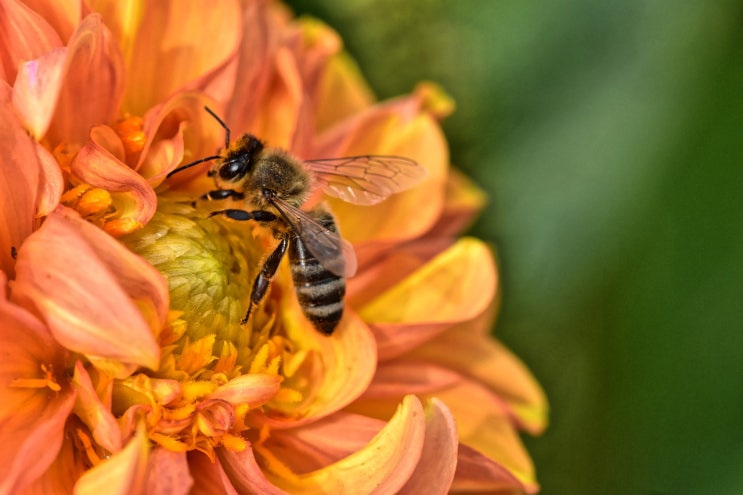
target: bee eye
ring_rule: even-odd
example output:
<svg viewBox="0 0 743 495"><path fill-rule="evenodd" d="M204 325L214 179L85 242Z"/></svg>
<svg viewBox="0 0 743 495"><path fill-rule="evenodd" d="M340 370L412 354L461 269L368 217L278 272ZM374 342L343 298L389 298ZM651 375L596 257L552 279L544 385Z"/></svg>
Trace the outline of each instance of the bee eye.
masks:
<svg viewBox="0 0 743 495"><path fill-rule="evenodd" d="M219 170L219 175L221 179L229 181L242 176L245 174L246 170L245 164L239 161L230 161L222 165Z"/></svg>

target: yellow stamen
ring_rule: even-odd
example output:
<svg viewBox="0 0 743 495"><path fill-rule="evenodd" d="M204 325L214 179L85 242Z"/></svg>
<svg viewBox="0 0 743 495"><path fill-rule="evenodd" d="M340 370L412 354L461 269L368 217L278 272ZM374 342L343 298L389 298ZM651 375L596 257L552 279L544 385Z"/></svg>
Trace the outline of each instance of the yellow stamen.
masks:
<svg viewBox="0 0 743 495"><path fill-rule="evenodd" d="M75 441L81 445L82 449L86 454L93 466L98 465L102 460L95 450L95 448L91 440L89 435L80 429L75 429Z"/></svg>
<svg viewBox="0 0 743 495"><path fill-rule="evenodd" d="M53 369L52 365L47 366L41 363L41 367L43 378L17 379L12 380L10 384L11 387L20 388L48 388L54 392L58 392L61 390L61 386L57 382L53 374Z"/></svg>

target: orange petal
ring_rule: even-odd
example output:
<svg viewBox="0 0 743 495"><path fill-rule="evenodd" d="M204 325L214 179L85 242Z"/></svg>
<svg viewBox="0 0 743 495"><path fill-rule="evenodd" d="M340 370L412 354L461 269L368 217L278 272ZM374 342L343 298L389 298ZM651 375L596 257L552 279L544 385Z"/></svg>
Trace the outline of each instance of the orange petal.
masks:
<svg viewBox="0 0 743 495"><path fill-rule="evenodd" d="M78 0L59 0L51 2L44 0L25 0L23 1L33 9L52 25L63 41L67 41L72 35L82 16L82 11L84 4Z"/></svg>
<svg viewBox="0 0 743 495"><path fill-rule="evenodd" d="M114 29L127 37L127 86L124 109L133 114L142 115L155 104L161 102L199 76L220 64L236 50L239 41L241 12L236 1L221 2L218 9L210 0L202 0L190 3L186 9L177 0L140 3L141 10L135 34L130 32L131 26L119 26ZM116 17L107 12L105 17L120 25ZM210 33L209 36L198 36L193 33Z"/></svg>
<svg viewBox="0 0 743 495"><path fill-rule="evenodd" d="M8 0L0 3L0 77L10 84L14 82L16 77L18 64L23 61L35 59L53 48L62 47L62 41L49 23L38 14L22 3L15 0Z"/></svg>
<svg viewBox="0 0 743 495"><path fill-rule="evenodd" d="M496 280L494 264L489 250L485 244L472 238L463 238L420 269L360 309L360 316L371 325L378 344L380 361L400 355L430 339L455 323L468 320L482 312L494 297Z"/></svg>
<svg viewBox="0 0 743 495"><path fill-rule="evenodd" d="M41 476L28 486L20 493L26 495L68 494L73 492L73 488L76 481L85 470L85 465L79 461L79 452L70 435L65 435L59 452L54 460ZM14 492L5 492L0 489L4 493L16 493Z"/></svg>
<svg viewBox="0 0 743 495"><path fill-rule="evenodd" d="M534 483L525 485L506 468L472 448L465 445L459 444L458 460L454 479L451 488L453 492L492 493L516 495L526 493L532 494L538 492L539 486Z"/></svg>
<svg viewBox="0 0 743 495"><path fill-rule="evenodd" d="M456 419L461 443L474 448L506 469L525 487L537 487L533 463L510 419L507 409L501 399L481 385L473 381L463 380L460 384L436 393L436 397L447 405Z"/></svg>
<svg viewBox="0 0 743 495"><path fill-rule="evenodd" d="M225 400L234 405L248 404L252 408L263 404L273 398L279 390L281 381L281 376L255 373L242 375L221 386L213 393L209 395L209 399L220 399Z"/></svg>
<svg viewBox="0 0 743 495"><path fill-rule="evenodd" d="M486 335L464 331L458 328L446 331L421 347L413 351L409 359L421 359L433 361L472 378L489 388L505 400L512 418L519 426L533 434L540 434L547 425L548 404L544 393L538 382L520 360L500 343Z"/></svg>
<svg viewBox="0 0 743 495"><path fill-rule="evenodd" d="M373 380L362 397L365 400L372 401L387 398L393 398L397 400L406 394L432 394L437 391L449 388L459 383L463 379L461 375L442 366L428 362L416 360L406 360L393 360L380 364Z"/></svg>
<svg viewBox="0 0 743 495"><path fill-rule="evenodd" d="M334 124L370 106L374 99L373 94L363 77L356 64L346 52L334 55L326 64L320 90L317 96L315 124L318 132L322 132Z"/></svg>
<svg viewBox="0 0 743 495"><path fill-rule="evenodd" d="M153 268L102 231L82 220L72 210L59 206L47 219L40 229L27 239L19 253L16 268L18 276L13 286L13 297L33 304L47 322L56 340L69 349L88 355L111 359L157 369L160 350L149 324L131 298L153 307L159 318L153 325L162 325L165 321L168 303L166 283L161 275Z"/></svg>
<svg viewBox="0 0 743 495"><path fill-rule="evenodd" d="M0 449L0 493L18 493L22 488L41 476L54 460L62 444L65 424L75 403L75 394L67 384L60 384L61 391L54 393L45 387L34 388L11 385L16 380L42 378L42 364L62 375L65 373L62 349L55 345L48 332L37 319L21 307L6 301L4 292L0 297L0 395L2 399L0 409L0 441L6 448ZM5 279L0 275L0 286L5 287Z"/></svg>
<svg viewBox="0 0 743 495"><path fill-rule="evenodd" d="M222 467L221 463L210 460L208 456L201 452L197 451L187 453L190 472L193 479L193 485L191 489L191 495L239 495ZM270 493L266 491L263 492L255 491L252 493ZM252 453L248 453L253 461ZM250 451L249 447L246 451Z"/></svg>
<svg viewBox="0 0 743 495"><path fill-rule="evenodd" d="M415 495L422 493L433 495L447 493L454 477L457 461L458 444L457 429L453 417L445 405L437 399L431 399L426 406L426 432L421 457L415 470L399 493Z"/></svg>
<svg viewBox="0 0 743 495"><path fill-rule="evenodd" d="M444 209L441 216L426 235L430 237L449 237L456 236L470 226L475 217L483 208L487 201L486 194L461 172L452 168L449 172L446 188Z"/></svg>
<svg viewBox="0 0 743 495"><path fill-rule="evenodd" d="M188 495L193 484L193 479L190 475L186 452L173 452L163 448L154 448L149 455L145 493L149 495Z"/></svg>
<svg viewBox="0 0 743 495"><path fill-rule="evenodd" d="M90 128L90 139L79 151L71 164L71 172L82 181L95 187L99 187L113 193L121 193L115 196L115 202L118 212L118 219L132 219L141 225L146 224L154 214L157 204L157 197L152 187L142 176L135 172L105 148L102 144L111 140L116 137L112 129L106 126L101 125Z"/></svg>
<svg viewBox="0 0 743 495"><path fill-rule="evenodd" d="M144 427L140 427L137 432L123 449L100 464L85 472L79 479L75 485L74 493L82 495L95 495L103 493L111 495L126 495L134 493L144 493L148 467L149 443Z"/></svg>
<svg viewBox="0 0 743 495"><path fill-rule="evenodd" d="M287 495L287 493L279 488L268 480L256 460L252 448L249 447L241 452L235 452L224 449L217 450L219 462L214 464L218 465L228 479L230 484L237 493L244 494L279 495ZM221 473L212 473L213 478L222 474ZM219 486L216 482L213 485Z"/></svg>
<svg viewBox="0 0 743 495"><path fill-rule="evenodd" d="M15 262L13 252L19 250L23 242L32 232L36 212L37 192L40 186L41 165L35 151L35 144L20 124L11 104L9 90L4 84L0 82L0 157L0 174L4 178L0 183L0 246L4 246L0 252L0 269L13 279Z"/></svg>
<svg viewBox="0 0 743 495"><path fill-rule="evenodd" d="M122 440L119 426L109 407L105 406L97 395L89 375L80 361L76 363L73 379L74 387L78 394L74 412L83 423L89 428L96 443L111 453L121 451Z"/></svg>
<svg viewBox="0 0 743 495"><path fill-rule="evenodd" d="M99 15L93 14L86 17L79 25L68 46L63 74L63 80L51 125L46 135L53 147L62 142L80 144L87 142L90 128L96 124L113 122L118 115L121 100L124 88L124 68L122 56L108 28L104 26Z"/></svg>
<svg viewBox="0 0 743 495"><path fill-rule="evenodd" d="M395 414L386 425L364 448L329 466L315 471L290 478L280 478L270 473L270 466L267 475L277 486L292 493L352 493L361 494L396 493L408 480L418 464L425 437L425 416L423 408L419 400L413 396L406 396Z"/></svg>

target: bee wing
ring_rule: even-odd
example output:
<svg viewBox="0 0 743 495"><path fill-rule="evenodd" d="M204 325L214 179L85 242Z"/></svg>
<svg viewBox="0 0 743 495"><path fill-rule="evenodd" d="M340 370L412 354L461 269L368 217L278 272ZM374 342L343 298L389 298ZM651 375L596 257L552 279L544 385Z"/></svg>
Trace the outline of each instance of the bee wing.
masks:
<svg viewBox="0 0 743 495"><path fill-rule="evenodd" d="M305 161L306 166L313 174L316 180L320 183L327 194L351 203L363 205L370 205L378 203L391 195L408 189L418 184L426 175L426 169L413 160L401 156L385 155L366 155L337 158L309 160Z"/></svg>
<svg viewBox="0 0 743 495"><path fill-rule="evenodd" d="M345 240L336 232L330 230L319 223L309 215L278 198L272 198L272 202L299 237L307 248L326 269L339 276L350 277L355 274L357 267L357 262L354 250L351 244Z"/></svg>

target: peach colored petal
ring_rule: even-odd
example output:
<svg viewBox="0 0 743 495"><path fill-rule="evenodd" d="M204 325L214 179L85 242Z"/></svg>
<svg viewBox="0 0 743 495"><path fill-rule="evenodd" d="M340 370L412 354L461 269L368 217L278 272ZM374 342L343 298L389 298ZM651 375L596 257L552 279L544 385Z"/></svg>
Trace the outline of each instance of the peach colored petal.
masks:
<svg viewBox="0 0 743 495"><path fill-rule="evenodd" d="M462 378L460 374L439 365L423 361L404 359L406 360L393 360L380 364L373 380L362 397L366 400L374 400L388 398L394 398L398 399L405 394L432 394L437 391L451 387L458 384Z"/></svg>
<svg viewBox="0 0 743 495"><path fill-rule="evenodd" d="M505 468L525 487L537 487L533 463L520 438L510 420L506 406L501 399L481 385L473 381L463 380L459 385L437 392L435 396L447 405L456 419L461 443L475 449Z"/></svg>
<svg viewBox="0 0 743 495"><path fill-rule="evenodd" d="M354 312L347 309L341 322L332 337L321 335L302 315L295 297L284 297L281 312L288 338L294 342L298 348L311 350L320 361L320 372L297 373L298 377L290 377L283 384L289 387L303 392L305 400L298 404L281 405L281 414L263 418L256 414L256 421L265 422L276 428L296 427L311 422L340 410L364 392L373 376L376 363L376 351L374 339L368 328ZM273 409L279 409L277 404Z"/></svg>
<svg viewBox="0 0 743 495"><path fill-rule="evenodd" d="M42 217L48 215L59 203L65 187L64 180L61 170L58 163L48 150L36 142L35 147L39 162L41 171L40 176L38 206L36 217Z"/></svg>
<svg viewBox="0 0 743 495"><path fill-rule="evenodd" d="M287 493L277 487L267 479L263 471L256 461L253 450L250 446L241 452L234 452L224 449L217 450L219 462L215 463L229 480L230 484L237 493L244 494L279 495L286 495ZM219 478L222 473L219 472L211 474L212 478ZM213 480L213 485L219 486L217 480Z"/></svg>
<svg viewBox="0 0 743 495"><path fill-rule="evenodd" d="M44 0L24 0L25 3L31 7L52 25L63 41L67 41L72 35L82 16L82 11L85 3L75 0L56 0L51 2Z"/></svg>
<svg viewBox="0 0 743 495"><path fill-rule="evenodd" d="M157 206L157 197L151 185L140 175L134 171L103 146L103 143L112 142L116 136L112 129L103 125L93 127L90 131L90 138L77 154L71 164L71 172L82 181L95 187L99 187L113 193L121 193L115 196L115 204L119 213L119 218L132 218L141 225L146 224L154 214Z"/></svg>
<svg viewBox="0 0 743 495"><path fill-rule="evenodd" d="M221 399L229 402L234 405L248 404L252 408L263 404L275 396L280 387L281 379L278 375L261 374L260 373L242 375L221 386L213 393L208 396L212 399Z"/></svg>
<svg viewBox="0 0 743 495"><path fill-rule="evenodd" d="M419 400L414 396L407 396L400 405L397 411L384 428L362 449L331 465L312 472L289 478L274 476L268 471L269 478L280 488L293 493L311 494L328 493L346 493L365 494L396 493L408 480L418 464L425 437L425 413Z"/></svg>
<svg viewBox="0 0 743 495"><path fill-rule="evenodd" d="M37 58L53 48L62 47L62 41L47 21L27 6L16 0L6 0L0 4L0 77L11 84L15 81L18 65L21 62Z"/></svg>
<svg viewBox="0 0 743 495"><path fill-rule="evenodd" d="M484 243L472 238L463 238L419 270L361 308L359 312L362 318L369 323L375 335L379 349L380 360L393 358L421 344L455 323L468 320L482 312L493 298L496 283L495 270L490 251ZM399 303L406 300L406 304Z"/></svg>
<svg viewBox="0 0 743 495"><path fill-rule="evenodd" d="M133 114L143 115L151 106L166 99L194 79L220 64L236 50L239 41L241 16L238 3L234 1L223 1L217 9L212 1L206 0L192 2L185 9L179 1L143 2L136 33L126 40L132 44L127 47L127 88L124 109ZM106 16L116 23L116 17ZM118 32L124 32L121 27L115 27Z"/></svg>
<svg viewBox="0 0 743 495"><path fill-rule="evenodd" d="M220 462L212 462L204 453L197 451L192 451L187 454L188 461L190 469L190 473L193 479L193 485L191 489L191 495L237 495L238 493L227 476Z"/></svg>
<svg viewBox="0 0 743 495"><path fill-rule="evenodd" d="M63 82L67 57L69 52L67 47L53 49L37 58L23 63L19 66L17 76L13 89L13 103L31 135L40 140L47 132L51 123L60 94Z"/></svg>
<svg viewBox="0 0 743 495"><path fill-rule="evenodd" d="M104 26L99 15L93 14L88 16L81 22L69 43L63 74L63 79L53 118L46 136L52 147L60 143L72 143L81 145L87 141L90 128L94 125L102 123L111 123L117 117L124 89L124 68L122 56L108 28Z"/></svg>
<svg viewBox="0 0 743 495"><path fill-rule="evenodd" d="M23 495L34 495L65 494L72 493L73 487L76 481L85 470L85 466L78 462L76 448L73 441L69 435L65 435L59 452L54 460L40 477L22 490Z"/></svg>
<svg viewBox="0 0 743 495"><path fill-rule="evenodd" d="M75 484L74 493L78 495L96 495L104 493L108 495L124 495L144 493L148 470L149 442L145 430L142 426L124 448L110 457L100 464L85 472Z"/></svg>
<svg viewBox="0 0 743 495"><path fill-rule="evenodd" d="M0 441L4 448L0 449L0 493L15 493L39 477L53 461L62 444L65 423L71 412L75 401L75 394L67 384L60 384L61 390L55 393L48 388L32 388L11 385L17 380L42 378L42 364L63 375L62 350L56 346L47 331L37 319L21 307L7 301L4 294L0 294L0 394L3 398L0 408ZM0 286L5 287L5 279L0 275Z"/></svg>
<svg viewBox="0 0 743 495"><path fill-rule="evenodd" d="M500 343L485 335L452 328L414 351L409 358L431 360L474 379L491 389L505 401L512 419L522 428L533 434L540 434L547 425L548 404L544 392L537 381L520 360Z"/></svg>
<svg viewBox="0 0 743 495"><path fill-rule="evenodd" d="M524 493L536 493L539 488L536 484L524 485L507 469L470 447L460 444L458 454L458 460L454 479L450 489L455 492L478 493L497 493L505 495L509 494L516 495Z"/></svg>
<svg viewBox="0 0 743 495"><path fill-rule="evenodd" d="M4 178L0 183L0 247L0 269L13 279L15 261L12 253L19 250L23 242L33 230L36 211L37 193L40 184L41 166L35 151L35 145L21 125L11 105L9 87L0 81L0 156L0 175Z"/></svg>
<svg viewBox="0 0 743 495"><path fill-rule="evenodd" d="M214 154L217 149L224 145L225 130L206 112L204 107L212 105L212 101L198 93L178 93L165 102L150 109L144 116L143 131L147 138L135 169L156 187L181 161L188 162ZM171 181L175 184L183 183L196 176L205 176L205 170L212 165L206 162L204 167L195 167L195 170L177 174ZM188 150L189 155L184 156L184 150Z"/></svg>
<svg viewBox="0 0 743 495"><path fill-rule="evenodd" d="M188 495L193 484L193 479L190 475L186 452L173 452L163 448L154 448L150 453L148 461L145 493L149 495Z"/></svg>
<svg viewBox="0 0 743 495"><path fill-rule="evenodd" d="M154 369L158 367L160 350L153 335L153 331L131 298L140 299L158 309L161 325L165 320L167 309L167 295L165 282L155 270L108 235L84 221L73 211L60 206L47 219L40 229L27 239L19 253L16 267L17 279L13 285L13 298L33 304L48 324L56 340L69 349L85 354L141 365Z"/></svg>
<svg viewBox="0 0 743 495"><path fill-rule="evenodd" d="M454 477L457 462L458 442L456 425L450 412L442 402L436 399L431 399L426 406L426 429L424 443L420 460L415 470L404 486L398 493L414 495L424 493L432 495L447 493Z"/></svg>
<svg viewBox="0 0 743 495"><path fill-rule="evenodd" d="M75 404L74 412L79 419L89 428L96 443L112 454L121 450L122 443L121 432L118 424L109 407L106 407L97 395L88 373L79 360L75 366L72 382L77 394L77 400Z"/></svg>
<svg viewBox="0 0 743 495"><path fill-rule="evenodd" d="M358 414L351 414L344 412L337 412L320 420L295 428L284 430L274 430L264 445L267 449L295 473L304 473L316 470L336 462L362 449L382 430L386 423L381 420Z"/></svg>

